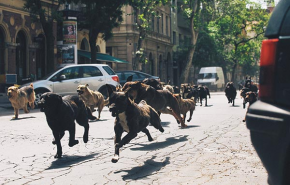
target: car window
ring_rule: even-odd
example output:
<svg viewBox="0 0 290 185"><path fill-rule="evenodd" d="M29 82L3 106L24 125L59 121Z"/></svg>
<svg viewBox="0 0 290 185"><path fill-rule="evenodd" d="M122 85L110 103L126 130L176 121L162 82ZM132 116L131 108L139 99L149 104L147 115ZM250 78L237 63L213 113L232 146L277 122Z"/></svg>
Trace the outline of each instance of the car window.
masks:
<svg viewBox="0 0 290 185"><path fill-rule="evenodd" d="M99 76L103 76L103 75L99 68L97 67L90 66L86 66L84 67L83 68L83 76L84 78L91 77Z"/></svg>
<svg viewBox="0 0 290 185"><path fill-rule="evenodd" d="M79 69L81 68L77 67L70 67L72 68L68 68L64 69L55 75L51 78L51 81L57 81L59 80L61 75L65 75L66 77L67 78L63 80L68 80L78 78L80 78L80 72L79 72L80 70Z"/></svg>
<svg viewBox="0 0 290 185"><path fill-rule="evenodd" d="M149 76L141 73L138 73L139 78L149 78Z"/></svg>
<svg viewBox="0 0 290 185"><path fill-rule="evenodd" d="M115 72L108 66L103 66L103 69L110 75L115 75Z"/></svg>
<svg viewBox="0 0 290 185"><path fill-rule="evenodd" d="M126 72L124 76L124 79L126 79L130 76L133 75L133 80L139 79L140 77L139 78L138 74L131 72Z"/></svg>

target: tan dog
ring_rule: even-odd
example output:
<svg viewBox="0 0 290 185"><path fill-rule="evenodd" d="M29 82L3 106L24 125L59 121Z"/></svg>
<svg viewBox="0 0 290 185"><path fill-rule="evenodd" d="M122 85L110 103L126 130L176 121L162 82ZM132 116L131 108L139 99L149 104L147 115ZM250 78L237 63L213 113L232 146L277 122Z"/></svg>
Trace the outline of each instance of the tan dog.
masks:
<svg viewBox="0 0 290 185"><path fill-rule="evenodd" d="M247 107L247 112L245 113L247 114L249 108L253 103L257 101L257 96L259 95L255 92L249 91L250 92L246 92L245 95L245 101L246 103L249 102L248 109ZM246 116L245 114L245 119L244 117L243 122L247 121L246 120Z"/></svg>
<svg viewBox="0 0 290 185"><path fill-rule="evenodd" d="M177 100L179 105L180 111L180 112L183 116L183 120L185 123L186 115L186 114L189 110L190 112L190 116L188 120L186 121L189 122L190 122L192 118L193 111L195 110L195 101L192 99L183 99L180 94L173 94L174 96Z"/></svg>
<svg viewBox="0 0 290 185"><path fill-rule="evenodd" d="M19 111L19 109L23 109L25 113L28 113L29 111L27 108L27 102L31 108L34 109L35 105L34 104L35 98L35 94L32 82L30 85L31 86L25 86L19 89L18 87L14 86L9 87L8 90L7 95L14 109L14 117L11 119L18 119Z"/></svg>
<svg viewBox="0 0 290 185"><path fill-rule="evenodd" d="M98 109L98 119L100 119L100 115L102 110L104 106L108 105L109 101L109 97L107 100L104 100L104 98L102 94L100 92L91 90L87 87L90 86L88 84L84 85L79 85L77 89L77 90L79 97L83 100L87 107L88 106L91 110L93 112L96 110L93 108L97 107Z"/></svg>

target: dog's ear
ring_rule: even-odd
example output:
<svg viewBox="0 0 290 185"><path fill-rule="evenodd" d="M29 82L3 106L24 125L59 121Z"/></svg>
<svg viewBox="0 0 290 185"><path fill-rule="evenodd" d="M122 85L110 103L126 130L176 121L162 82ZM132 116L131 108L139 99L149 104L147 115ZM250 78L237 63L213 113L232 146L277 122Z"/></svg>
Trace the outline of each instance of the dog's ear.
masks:
<svg viewBox="0 0 290 185"><path fill-rule="evenodd" d="M127 78L126 82L133 81L133 75L131 75Z"/></svg>
<svg viewBox="0 0 290 185"><path fill-rule="evenodd" d="M87 84L84 86L88 87L90 85Z"/></svg>
<svg viewBox="0 0 290 185"><path fill-rule="evenodd" d="M109 97L111 96L111 95L114 91L110 85L106 84L107 89Z"/></svg>

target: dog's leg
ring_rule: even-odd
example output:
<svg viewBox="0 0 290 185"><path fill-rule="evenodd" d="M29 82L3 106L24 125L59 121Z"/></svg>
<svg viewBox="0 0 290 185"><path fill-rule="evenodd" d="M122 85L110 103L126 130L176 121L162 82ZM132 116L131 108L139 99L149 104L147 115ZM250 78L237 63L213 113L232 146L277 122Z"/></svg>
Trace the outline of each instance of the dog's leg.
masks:
<svg viewBox="0 0 290 185"><path fill-rule="evenodd" d="M62 156L62 148L60 140L60 133L56 131L53 131L53 135L55 140L55 144L57 145L57 152L55 156L53 157L56 158L61 158Z"/></svg>
<svg viewBox="0 0 290 185"><path fill-rule="evenodd" d="M121 137L123 132L123 128L119 125L121 124L115 124L114 128L115 134L114 142L115 146L115 153L113 159L112 157L112 162L115 163L119 160L119 148L117 144L121 141Z"/></svg>
<svg viewBox="0 0 290 185"><path fill-rule="evenodd" d="M191 121L194 109L190 109L190 116L188 120L186 121L189 122Z"/></svg>
<svg viewBox="0 0 290 185"><path fill-rule="evenodd" d="M153 141L153 139L148 129L146 128L145 128L141 131L146 134L148 138L148 141Z"/></svg>
<svg viewBox="0 0 290 185"><path fill-rule="evenodd" d="M89 125L88 122L85 124L84 125L84 130L85 128L83 138L84 143L87 143L88 141Z"/></svg>
<svg viewBox="0 0 290 185"><path fill-rule="evenodd" d="M34 102L30 102L30 106L33 110L35 107L35 106Z"/></svg>
<svg viewBox="0 0 290 185"><path fill-rule="evenodd" d="M200 106L202 106L202 99L204 99L200 97Z"/></svg>
<svg viewBox="0 0 290 185"><path fill-rule="evenodd" d="M115 154L111 161L114 163L118 162L119 158L119 149L126 144L128 144L131 140L137 136L137 133L133 132L135 133L130 132L119 142L121 143L116 143L115 146Z"/></svg>
<svg viewBox="0 0 290 185"><path fill-rule="evenodd" d="M164 131L163 126L162 128L160 117L155 113L151 110L150 118L150 122L152 126L153 126L161 132L163 133Z"/></svg>
<svg viewBox="0 0 290 185"><path fill-rule="evenodd" d="M60 132L59 133L59 140L61 140L65 134L65 133L66 132L62 131ZM56 144L56 141L54 140L53 139L52 144Z"/></svg>
<svg viewBox="0 0 290 185"><path fill-rule="evenodd" d="M25 113L29 113L29 111L27 107L27 102L24 107L23 108L23 109Z"/></svg>
<svg viewBox="0 0 290 185"><path fill-rule="evenodd" d="M205 99L205 106L207 106L207 96Z"/></svg>
<svg viewBox="0 0 290 185"><path fill-rule="evenodd" d="M15 108L14 109L14 117L11 119L18 119L19 111L19 109Z"/></svg>
<svg viewBox="0 0 290 185"><path fill-rule="evenodd" d="M69 130L69 136L70 134L69 139L69 146L72 147L80 142L77 140L75 140L75 123L74 122L70 124L73 125Z"/></svg>

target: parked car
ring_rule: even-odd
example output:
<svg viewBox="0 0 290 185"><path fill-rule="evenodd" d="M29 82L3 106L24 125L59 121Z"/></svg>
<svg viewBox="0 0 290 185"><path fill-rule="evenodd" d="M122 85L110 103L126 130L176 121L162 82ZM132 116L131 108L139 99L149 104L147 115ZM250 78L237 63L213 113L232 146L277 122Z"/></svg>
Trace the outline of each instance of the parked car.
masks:
<svg viewBox="0 0 290 185"><path fill-rule="evenodd" d="M259 100L255 103L251 105L246 116L246 123L247 127L250 131L251 139L253 145L264 166L268 173L268 183L271 185L290 185L290 71L290 54L289 50L290 46L290 0L281 0L274 9L265 32L265 36L267 39L262 42L262 46L260 62Z"/></svg>
<svg viewBox="0 0 290 185"><path fill-rule="evenodd" d="M153 76L149 74L143 72L137 71L116 71L117 76L118 75L120 82L120 84L123 86L124 85L126 81L129 76L133 75L133 81L143 81L145 78L154 79L160 80L160 78L156 76Z"/></svg>
<svg viewBox="0 0 290 185"><path fill-rule="evenodd" d="M106 85L107 84L111 85L114 89L119 83L119 79L115 72L106 64L81 64L77 65L69 65L59 69L51 74L48 75L41 80L35 81L33 82L34 88L36 95L36 106L41 95L46 92L51 92L56 93L62 95L77 95L77 89L78 85L83 84L89 84L89 88L92 90L96 90L102 93L106 98L107 94L107 90Z"/></svg>

